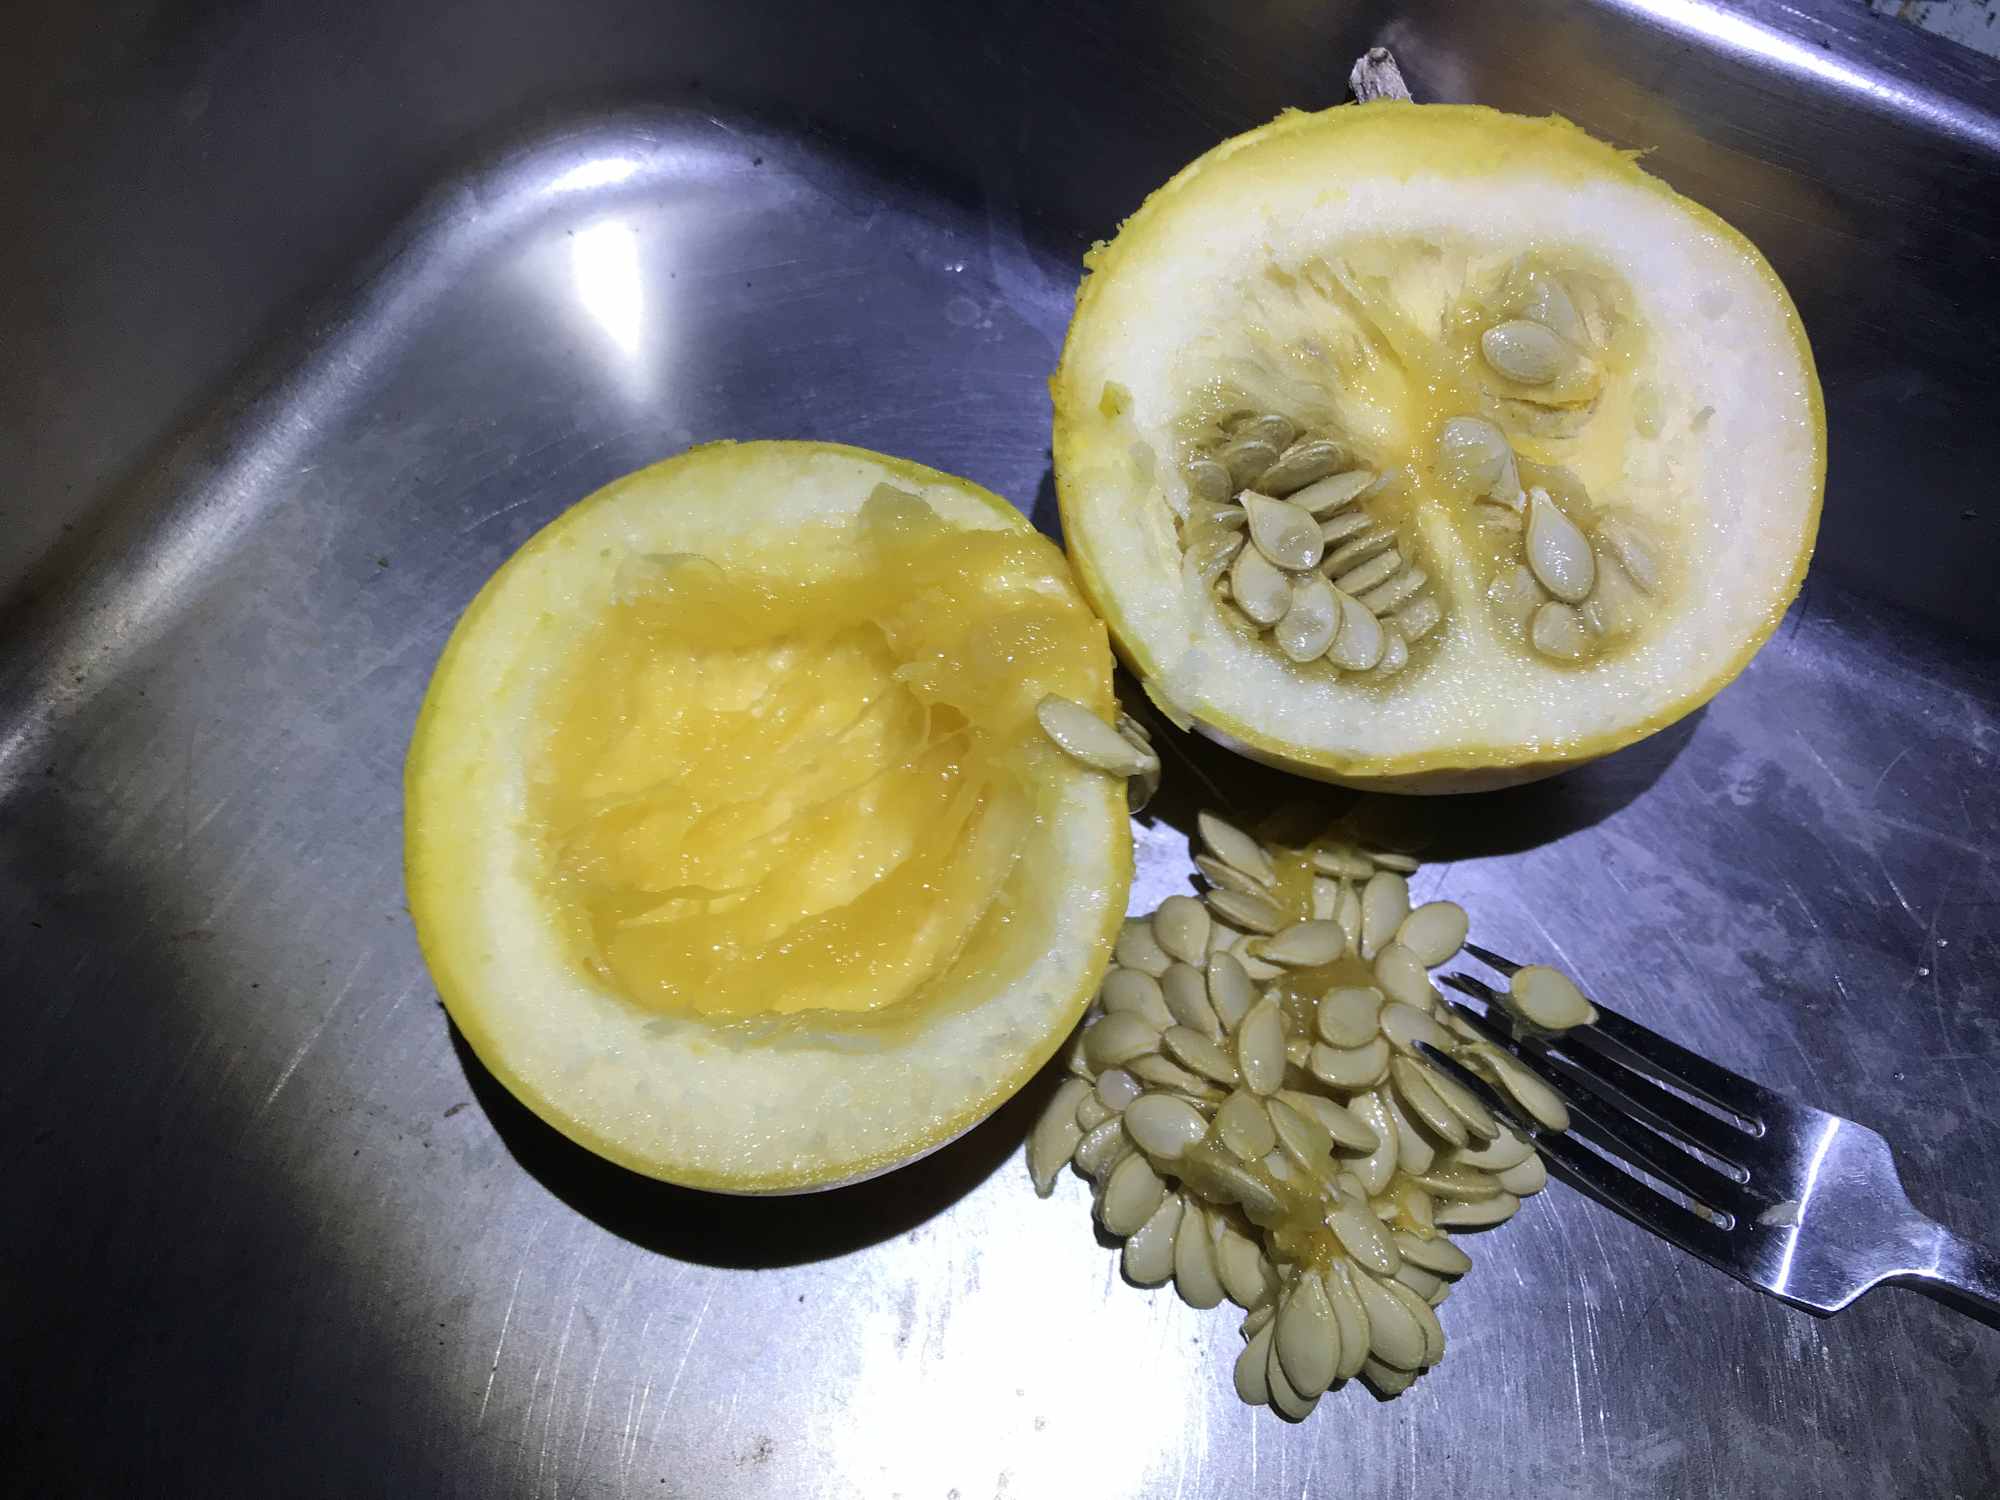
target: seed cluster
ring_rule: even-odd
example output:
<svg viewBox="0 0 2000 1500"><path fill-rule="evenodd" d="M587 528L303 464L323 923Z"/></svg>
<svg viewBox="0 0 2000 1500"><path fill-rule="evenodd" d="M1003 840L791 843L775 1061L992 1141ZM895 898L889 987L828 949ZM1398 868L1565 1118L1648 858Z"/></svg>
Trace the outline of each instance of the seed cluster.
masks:
<svg viewBox="0 0 2000 1500"><path fill-rule="evenodd" d="M1347 446L1331 436L1300 432L1288 417L1271 413L1240 415L1225 427L1225 439L1214 451L1196 454L1185 467L1191 509L1181 537L1191 567L1257 631L1268 632L1288 658L1302 664L1323 659L1342 672L1392 675L1408 663L1409 645L1433 629L1442 617L1409 540L1371 515L1367 502L1382 486L1382 475L1356 464Z"/></svg>
<svg viewBox="0 0 2000 1500"><path fill-rule="evenodd" d="M1503 1223L1547 1178L1529 1137L1430 1059L1431 1048L1489 1081L1544 1129L1566 1128L1564 1105L1547 1087L1443 1005L1426 972L1456 955L1467 936L1467 914L1451 901L1410 907L1406 875L1418 867L1410 856L1326 837L1299 851L1264 845L1227 821L1203 813L1196 863L1210 887L1200 896L1169 896L1151 916L1126 921L1114 961L1068 1060L1070 1073L1029 1137L1028 1162L1038 1194L1047 1197L1066 1162L1094 1184L1095 1212L1107 1232L1124 1237L1124 1271L1141 1286L1172 1282L1185 1301L1205 1309L1229 1299L1247 1311L1234 1385L1243 1399L1300 1420L1332 1384L1359 1375L1385 1395L1397 1394L1442 1357L1445 1338L1435 1310L1472 1263L1447 1233ZM1561 1027L1590 1017L1589 1004L1561 974L1541 968L1509 1003L1538 1024ZM1282 878L1304 860L1310 879Z"/></svg>
<svg viewBox="0 0 2000 1500"><path fill-rule="evenodd" d="M1408 666L1411 645L1434 630L1445 615L1410 535L1374 513L1394 477L1364 466L1337 436L1303 431L1284 413L1244 411L1221 423L1221 440L1195 452L1182 468L1190 501L1179 535L1188 571L1296 663L1327 662L1342 672L1388 677ZM1487 414L1449 417L1435 434L1439 470L1456 489L1472 496L1482 526L1519 535L1517 558L1488 581L1487 601L1535 652L1552 661L1581 662L1638 628L1663 581L1655 549L1630 519L1597 511L1573 484L1567 505L1549 486L1522 482L1521 464L1498 416L1543 436L1574 435L1593 412L1602 385L1592 357L1599 341L1559 277L1516 263L1503 288L1512 314L1482 329L1477 339Z"/></svg>

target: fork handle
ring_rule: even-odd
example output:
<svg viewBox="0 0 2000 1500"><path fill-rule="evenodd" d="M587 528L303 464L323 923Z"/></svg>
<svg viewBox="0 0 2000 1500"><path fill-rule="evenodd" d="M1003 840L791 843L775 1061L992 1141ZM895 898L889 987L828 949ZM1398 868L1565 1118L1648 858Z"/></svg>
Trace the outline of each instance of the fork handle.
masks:
<svg viewBox="0 0 2000 1500"><path fill-rule="evenodd" d="M1945 1294L1947 1300L1963 1300L1984 1311L1987 1320L2000 1319L2000 1252L1962 1237L1939 1225L1935 1225L1934 1262L1929 1268L1915 1269L1893 1278L1896 1282L1929 1292Z"/></svg>

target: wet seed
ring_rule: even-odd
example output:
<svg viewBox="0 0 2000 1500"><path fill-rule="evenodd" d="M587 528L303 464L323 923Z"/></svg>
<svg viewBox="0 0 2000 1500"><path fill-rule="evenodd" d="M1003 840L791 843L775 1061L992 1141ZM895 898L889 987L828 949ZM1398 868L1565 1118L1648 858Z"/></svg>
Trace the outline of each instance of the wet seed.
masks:
<svg viewBox="0 0 2000 1500"><path fill-rule="evenodd" d="M1263 492L1274 496L1287 497L1324 479L1348 460L1342 444L1327 438L1301 438L1285 449L1275 463L1260 476L1258 483Z"/></svg>
<svg viewBox="0 0 2000 1500"><path fill-rule="evenodd" d="M1100 990L1099 1003L1106 1015L1130 1012L1161 1031L1174 1020L1165 1004L1158 980L1139 970L1113 967Z"/></svg>
<svg viewBox="0 0 2000 1500"><path fill-rule="evenodd" d="M1398 551L1392 547L1363 563L1339 575L1335 580L1335 586L1342 591L1359 598L1386 582L1403 568L1404 560Z"/></svg>
<svg viewBox="0 0 2000 1500"><path fill-rule="evenodd" d="M1545 326L1526 320L1510 320L1485 330L1480 339L1481 352L1487 364L1506 379L1527 385L1545 385L1553 382L1569 368L1574 359L1574 351Z"/></svg>
<svg viewBox="0 0 2000 1500"><path fill-rule="evenodd" d="M1409 911L1408 887L1401 875L1391 870L1381 870L1371 877L1361 893L1361 937L1359 948L1362 959L1372 961L1383 946L1387 944Z"/></svg>
<svg viewBox="0 0 2000 1500"><path fill-rule="evenodd" d="M1199 871L1212 886L1231 889L1250 894L1260 894L1263 887L1250 876L1207 854L1198 853L1193 856L1193 861Z"/></svg>
<svg viewBox="0 0 2000 1500"><path fill-rule="evenodd" d="M1393 548L1396 538L1394 528L1382 526L1355 535L1328 553L1324 563L1324 571L1336 580L1358 566Z"/></svg>
<svg viewBox="0 0 2000 1500"><path fill-rule="evenodd" d="M1229 1150L1246 1162L1259 1161L1277 1145L1277 1137L1268 1112L1255 1095L1240 1089L1230 1094L1216 1113L1214 1127L1218 1137Z"/></svg>
<svg viewBox="0 0 2000 1500"><path fill-rule="evenodd" d="M1469 927L1469 919L1463 907L1451 901L1434 901L1413 909L1396 930L1395 942L1407 949L1427 968L1437 967L1456 955L1463 946Z"/></svg>
<svg viewBox="0 0 2000 1500"><path fill-rule="evenodd" d="M1514 1194L1504 1191L1487 1198L1466 1202L1449 1202L1437 1210L1436 1223L1440 1228L1471 1229L1488 1227L1504 1222L1518 1210L1520 1201Z"/></svg>
<svg viewBox="0 0 2000 1500"><path fill-rule="evenodd" d="M1206 1215L1199 1206L1190 1202L1174 1247L1174 1274L1177 1292L1186 1303L1200 1309L1214 1308L1224 1299L1225 1291L1219 1276L1215 1245Z"/></svg>
<svg viewBox="0 0 2000 1500"><path fill-rule="evenodd" d="M1219 1045L1200 1032L1184 1026L1174 1026L1165 1031L1162 1039L1164 1047L1170 1057L1192 1071L1227 1087L1234 1087L1242 1080L1237 1066Z"/></svg>
<svg viewBox="0 0 2000 1500"><path fill-rule="evenodd" d="M1273 1093L1282 1080L1286 1059L1282 1013L1276 1003L1267 999L1252 1006L1244 1016L1236 1034L1237 1065L1247 1086L1257 1094Z"/></svg>
<svg viewBox="0 0 2000 1500"><path fill-rule="evenodd" d="M1340 957L1345 947L1345 936L1338 924L1330 920L1309 920L1293 924L1264 940L1259 947L1259 955L1269 961L1292 967L1319 967L1333 962Z"/></svg>
<svg viewBox="0 0 2000 1500"><path fill-rule="evenodd" d="M1422 568L1409 567L1360 594L1360 602L1378 616L1391 613L1415 597L1428 584L1428 574Z"/></svg>
<svg viewBox="0 0 2000 1500"><path fill-rule="evenodd" d="M1274 630L1274 638L1289 658L1303 664L1324 655L1333 642L1341 623L1341 614L1334 592L1321 576L1314 574L1294 581L1290 606Z"/></svg>
<svg viewBox="0 0 2000 1500"><path fill-rule="evenodd" d="M1234 927L1258 934L1272 934L1285 924L1285 913L1269 899L1251 893L1219 888L1206 893L1205 899L1214 913Z"/></svg>
<svg viewBox="0 0 2000 1500"><path fill-rule="evenodd" d="M1248 875L1267 889L1276 883L1276 871L1265 851L1251 836L1213 813L1202 811L1197 818L1197 835L1212 856Z"/></svg>
<svg viewBox="0 0 2000 1500"><path fill-rule="evenodd" d="M1195 498L1217 504L1226 503L1234 495L1231 477L1227 467L1213 459L1198 457L1189 461L1184 470L1190 495Z"/></svg>
<svg viewBox="0 0 2000 1500"><path fill-rule="evenodd" d="M1173 1276L1175 1240L1184 1214L1183 1200L1178 1193L1169 1193L1141 1228L1126 1240L1122 1256L1123 1271L1129 1279L1141 1286L1158 1286Z"/></svg>
<svg viewBox="0 0 2000 1500"><path fill-rule="evenodd" d="M1256 435L1248 435L1230 442L1216 455L1227 471L1232 491L1239 491L1252 485L1279 458L1280 448Z"/></svg>
<svg viewBox="0 0 2000 1500"><path fill-rule="evenodd" d="M1331 988L1320 1000L1316 1013L1316 1025L1319 1036L1330 1046L1337 1048L1355 1048L1365 1046L1377 1037L1384 995L1372 987L1348 987Z"/></svg>
<svg viewBox="0 0 2000 1500"><path fill-rule="evenodd" d="M1165 1003L1175 1022L1199 1032L1216 1042L1222 1040L1223 1028L1208 1000L1206 976L1188 964L1176 962L1160 981Z"/></svg>
<svg viewBox="0 0 2000 1500"><path fill-rule="evenodd" d="M1256 547L1245 547L1237 553L1229 571L1231 597L1241 612L1254 623L1267 627L1276 624L1290 607L1292 594L1289 578Z"/></svg>
<svg viewBox="0 0 2000 1500"><path fill-rule="evenodd" d="M1186 1150L1204 1137L1209 1129L1206 1117L1188 1101L1166 1093L1145 1093L1124 1111L1124 1127L1140 1148L1162 1163L1176 1162Z"/></svg>
<svg viewBox="0 0 2000 1500"><path fill-rule="evenodd" d="M1307 512L1287 502L1248 490L1241 498L1249 518L1249 531L1252 542L1269 561L1281 568L1295 572L1311 569L1319 562L1323 552L1323 544L1317 525Z"/></svg>
<svg viewBox="0 0 2000 1500"><path fill-rule="evenodd" d="M1562 660L1579 660L1589 651L1591 638L1582 616L1571 606L1550 600L1535 611L1530 628L1530 640L1535 649L1543 655Z"/></svg>
<svg viewBox="0 0 2000 1500"><path fill-rule="evenodd" d="M1163 975L1174 959L1158 944L1149 919L1142 917L1129 917L1123 924L1114 949L1115 962L1124 967L1138 970L1156 979Z"/></svg>
<svg viewBox="0 0 2000 1500"><path fill-rule="evenodd" d="M1217 1018L1225 1028L1235 1029L1256 1000L1252 982L1240 963L1230 953L1217 953L1211 957L1206 973L1208 998Z"/></svg>
<svg viewBox="0 0 2000 1500"><path fill-rule="evenodd" d="M1128 742L1116 729L1078 703L1052 693L1042 698L1037 706L1037 719L1045 734L1070 757L1094 769L1120 776L1131 776L1159 768L1158 758Z"/></svg>
<svg viewBox="0 0 2000 1500"><path fill-rule="evenodd" d="M1336 1048L1323 1043L1314 1044L1309 1054L1308 1069L1313 1075L1336 1088L1348 1091L1358 1091L1372 1087L1386 1075L1390 1060L1390 1051L1386 1041L1379 1037L1357 1048Z"/></svg>
<svg viewBox="0 0 2000 1500"><path fill-rule="evenodd" d="M1331 663L1347 671L1364 671L1372 668L1381 660L1386 647L1386 635L1379 621L1360 602L1336 589L1335 593L1341 608L1342 624L1326 657Z"/></svg>
<svg viewBox="0 0 2000 1500"><path fill-rule="evenodd" d="M1530 489L1524 545L1528 563L1537 580L1558 599L1569 604L1579 603L1589 595L1595 583L1595 559L1588 540L1543 487Z"/></svg>
<svg viewBox="0 0 2000 1500"><path fill-rule="evenodd" d="M1521 1162L1497 1174L1497 1184L1503 1190L1519 1198L1533 1195L1543 1189L1547 1182L1547 1170L1539 1155L1532 1155Z"/></svg>
<svg viewBox="0 0 2000 1500"><path fill-rule="evenodd" d="M1164 900L1151 918L1155 936L1161 948L1173 958L1198 969L1206 963L1210 913L1200 900L1187 895L1171 895Z"/></svg>
<svg viewBox="0 0 2000 1500"><path fill-rule="evenodd" d="M1106 1230L1114 1235L1127 1236L1137 1232L1159 1207L1165 1198L1166 1187L1145 1156L1135 1153L1120 1161L1107 1177L1100 1205L1100 1218Z"/></svg>
<svg viewBox="0 0 2000 1500"><path fill-rule="evenodd" d="M1058 1087L1030 1135L1027 1150L1027 1158L1032 1182L1039 1197L1047 1198L1061 1169L1071 1158L1084 1134L1076 1120L1076 1109L1090 1093L1090 1085L1081 1079L1068 1079Z"/></svg>
<svg viewBox="0 0 2000 1500"><path fill-rule="evenodd" d="M1595 1009L1574 983L1559 971L1542 965L1530 965L1519 970L1510 978L1507 1002L1511 1009L1538 1027L1559 1031L1595 1020Z"/></svg>
<svg viewBox="0 0 2000 1500"><path fill-rule="evenodd" d="M1358 469L1320 479L1289 495L1290 502L1323 519L1350 504L1376 481L1377 475L1370 470Z"/></svg>
<svg viewBox="0 0 2000 1500"><path fill-rule="evenodd" d="M1413 642L1422 638L1438 625L1442 618L1442 610L1435 600L1427 596L1421 596L1397 611L1393 618L1398 629L1407 640Z"/></svg>
<svg viewBox="0 0 2000 1500"><path fill-rule="evenodd" d="M1427 1015L1436 1008L1437 993L1430 983L1425 966L1416 955L1396 941L1389 941L1376 955L1374 972L1377 983L1392 999Z"/></svg>

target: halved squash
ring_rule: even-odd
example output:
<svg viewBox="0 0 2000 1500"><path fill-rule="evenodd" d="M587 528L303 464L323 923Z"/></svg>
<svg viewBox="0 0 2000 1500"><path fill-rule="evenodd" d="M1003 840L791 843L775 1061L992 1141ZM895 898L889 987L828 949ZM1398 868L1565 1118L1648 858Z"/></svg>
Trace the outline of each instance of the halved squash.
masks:
<svg viewBox="0 0 2000 1500"><path fill-rule="evenodd" d="M1035 707L1051 693L1113 718L1110 649L1057 551L1004 501L958 478L852 448L806 443L718 443L612 483L541 530L492 577L462 617L435 670L406 770L407 876L415 927L446 1007L485 1066L534 1112L583 1145L645 1174L701 1188L766 1193L826 1186L878 1172L948 1142L1003 1102L1053 1053L1093 995L1123 913L1132 865L1123 781L1072 761L1039 730Z"/></svg>
<svg viewBox="0 0 2000 1500"><path fill-rule="evenodd" d="M1718 219L1566 121L1386 101L1284 117L1214 148L1153 195L1110 243L1093 251L1054 386L1056 474L1066 539L1081 582L1124 657L1164 712L1260 759L1319 777L1387 791L1456 791L1525 781L1625 746L1689 713L1731 680L1770 635L1800 586L1817 529L1824 475L1824 411L1809 345L1786 291L1756 249Z"/></svg>

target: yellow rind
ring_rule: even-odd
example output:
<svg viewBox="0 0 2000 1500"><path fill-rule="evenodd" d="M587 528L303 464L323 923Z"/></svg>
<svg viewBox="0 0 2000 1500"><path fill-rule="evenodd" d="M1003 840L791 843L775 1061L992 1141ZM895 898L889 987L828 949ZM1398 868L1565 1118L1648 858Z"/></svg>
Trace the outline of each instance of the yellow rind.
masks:
<svg viewBox="0 0 2000 1500"><path fill-rule="evenodd" d="M1367 157L1372 173L1477 178L1533 155L1536 171L1567 182L1611 178L1654 194L1753 266L1781 312L1803 370L1814 444L1812 500L1802 531L1805 542L1790 560L1778 602L1738 650L1660 709L1612 732L1554 745L1487 745L1387 756L1340 756L1273 739L1250 724L1174 701L1156 686L1165 670L1121 619L1115 590L1088 551L1071 544L1071 564L1082 591L1107 625L1118 653L1167 715L1260 762L1314 778L1390 793L1442 793L1487 790L1546 777L1633 744L1700 708L1739 675L1776 629L1804 581L1820 517L1826 465L1825 408L1807 335L1788 291L1754 245L1721 218L1640 169L1637 154L1610 146L1561 117L1527 118L1476 105L1424 105L1384 100L1314 112L1288 111L1268 124L1219 144L1154 191L1110 241L1090 250L1061 362L1050 383L1054 409L1053 455L1059 505L1066 537L1076 537L1090 422L1101 393L1081 389L1074 366L1103 284L1130 260L1171 250L1159 231L1164 206L1207 175L1228 169L1283 173L1298 137L1312 135L1316 151L1335 144Z"/></svg>
<svg viewBox="0 0 2000 1500"><path fill-rule="evenodd" d="M758 1171L717 1171L704 1161L634 1148L559 1100L491 1027L475 954L454 927L451 904L472 876L471 838L457 796L466 739L476 733L478 703L459 702L468 664L486 650L510 574L556 548L600 511L675 474L707 468L719 489L727 487L731 469L748 469L773 454L842 456L879 470L878 478L927 491L943 485L999 526L1029 531L1027 519L1004 499L974 484L914 462L829 442L721 442L698 447L616 480L570 508L535 535L487 581L457 623L439 659L415 725L405 764L405 876L413 925L443 1004L482 1065L525 1107L574 1142L637 1173L694 1188L728 1194L781 1194L823 1190L866 1179L935 1151L971 1129L1009 1099L1049 1061L1086 1009L1111 958L1134 868L1123 781L1077 767L1062 774L1063 821L1098 825L1086 842L1096 865L1049 871L1047 881L1073 887L1097 908L1084 914L1088 931L1068 955L1073 982L1038 1015L1039 1029L1003 1075L893 1146L861 1157L808 1167ZM1113 704L1107 655L1103 677L1101 711ZM536 627L515 621L514 635Z"/></svg>

